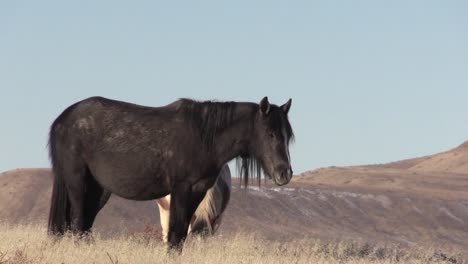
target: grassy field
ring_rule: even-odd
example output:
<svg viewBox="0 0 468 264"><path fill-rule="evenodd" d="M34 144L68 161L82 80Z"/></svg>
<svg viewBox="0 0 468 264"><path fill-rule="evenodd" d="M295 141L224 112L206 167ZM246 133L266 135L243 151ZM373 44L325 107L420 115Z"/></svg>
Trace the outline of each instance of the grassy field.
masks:
<svg viewBox="0 0 468 264"><path fill-rule="evenodd" d="M272 242L244 234L239 234L233 237L213 237L205 240L193 239L187 241L182 254L168 254L165 245L157 239L150 239L151 233L147 231L129 236L110 239L102 239L97 235L91 243L82 241L69 237L56 241L47 236L45 227L30 225L11 226L4 224L0 224L0 263L29 263L108 263L112 264L133 263L266 263L401 263L463 263L461 257L442 254L430 249L414 249L408 252L395 245L379 246L372 246L366 243L350 242L326 243L315 240L299 240L291 242Z"/></svg>

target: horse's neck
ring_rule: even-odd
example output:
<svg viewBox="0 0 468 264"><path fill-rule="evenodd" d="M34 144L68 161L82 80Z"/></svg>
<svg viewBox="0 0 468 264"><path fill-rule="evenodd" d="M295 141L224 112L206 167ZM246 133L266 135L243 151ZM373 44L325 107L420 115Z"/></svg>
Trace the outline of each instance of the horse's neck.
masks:
<svg viewBox="0 0 468 264"><path fill-rule="evenodd" d="M255 105L246 103L240 105L235 112L235 118L233 118L233 123L222 132L217 135L214 142L216 159L218 160L218 165L221 167L229 161L243 154L248 154L249 147L252 137L253 129L252 124L255 117Z"/></svg>

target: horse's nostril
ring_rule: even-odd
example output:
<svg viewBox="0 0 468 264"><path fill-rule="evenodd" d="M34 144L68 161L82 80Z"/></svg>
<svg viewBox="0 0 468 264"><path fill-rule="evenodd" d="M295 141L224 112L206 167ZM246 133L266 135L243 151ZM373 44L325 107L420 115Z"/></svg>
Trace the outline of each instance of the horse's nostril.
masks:
<svg viewBox="0 0 468 264"><path fill-rule="evenodd" d="M281 172L281 178L290 178L292 175L292 171L291 169L287 169L282 171Z"/></svg>

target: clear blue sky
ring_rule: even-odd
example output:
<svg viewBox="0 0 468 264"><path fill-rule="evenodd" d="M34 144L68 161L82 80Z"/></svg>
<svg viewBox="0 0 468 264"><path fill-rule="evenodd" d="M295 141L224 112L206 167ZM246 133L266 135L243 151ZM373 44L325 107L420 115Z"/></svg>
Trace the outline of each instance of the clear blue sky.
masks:
<svg viewBox="0 0 468 264"><path fill-rule="evenodd" d="M34 1L0 1L0 171L23 167L49 167L46 145L48 129L52 121L68 105L90 96L97 95L153 106L165 105L181 97L258 102L266 94L273 103L282 104L289 98L293 99L290 118L296 133L296 142L291 151L293 168L296 173L324 166L379 163L434 153L454 147L468 139L468 1L329 1Z"/></svg>

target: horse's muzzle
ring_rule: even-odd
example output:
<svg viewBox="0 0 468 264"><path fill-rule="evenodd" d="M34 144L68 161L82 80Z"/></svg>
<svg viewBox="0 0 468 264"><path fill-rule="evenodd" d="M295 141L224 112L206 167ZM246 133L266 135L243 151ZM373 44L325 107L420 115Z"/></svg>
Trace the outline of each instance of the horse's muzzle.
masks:
<svg viewBox="0 0 468 264"><path fill-rule="evenodd" d="M280 170L273 175L273 180L276 185L281 186L289 183L292 177L293 173L291 167L288 167L288 168Z"/></svg>

